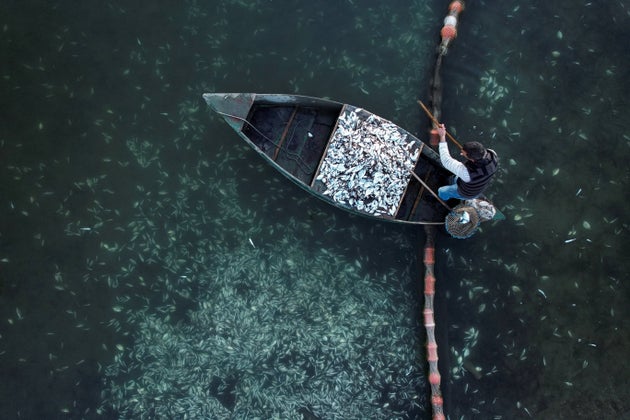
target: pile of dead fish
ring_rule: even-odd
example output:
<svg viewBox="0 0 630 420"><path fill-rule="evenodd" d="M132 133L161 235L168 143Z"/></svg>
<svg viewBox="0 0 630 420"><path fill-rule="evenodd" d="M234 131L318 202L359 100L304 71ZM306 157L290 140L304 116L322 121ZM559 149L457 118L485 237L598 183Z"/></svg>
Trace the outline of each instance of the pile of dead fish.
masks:
<svg viewBox="0 0 630 420"><path fill-rule="evenodd" d="M414 167L419 155L419 150L417 142L393 123L357 108L348 107L340 116L338 126L331 140L317 177L325 186L324 194L341 204L369 214L394 216L409 179L411 171Z"/></svg>

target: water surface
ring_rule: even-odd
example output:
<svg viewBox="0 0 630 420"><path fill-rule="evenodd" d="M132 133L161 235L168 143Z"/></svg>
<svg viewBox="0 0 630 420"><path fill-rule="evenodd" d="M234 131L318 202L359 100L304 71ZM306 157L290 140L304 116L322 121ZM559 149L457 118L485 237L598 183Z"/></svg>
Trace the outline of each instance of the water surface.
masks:
<svg viewBox="0 0 630 420"><path fill-rule="evenodd" d="M186 412L191 418L421 418L429 416L417 253L424 240L421 231L350 216L323 204L275 173L202 103L201 92L282 92L328 97L368 109L423 137L428 124L415 102L426 97L436 41L447 3L350 1L321 3L225 0L212 2L141 2L131 6L118 2L6 2L1 6L2 54L0 149L1 168L0 282L0 412L3 418L179 417ZM452 418L622 417L628 413L625 361L629 349L627 267L628 227L622 199L628 190L630 130L627 123L629 10L625 3L554 2L468 2L457 39L444 62L444 121L460 141L478 139L499 152L503 170L489 193L508 218L465 241L438 237L438 286L447 293L445 326L449 336L449 412Z"/></svg>

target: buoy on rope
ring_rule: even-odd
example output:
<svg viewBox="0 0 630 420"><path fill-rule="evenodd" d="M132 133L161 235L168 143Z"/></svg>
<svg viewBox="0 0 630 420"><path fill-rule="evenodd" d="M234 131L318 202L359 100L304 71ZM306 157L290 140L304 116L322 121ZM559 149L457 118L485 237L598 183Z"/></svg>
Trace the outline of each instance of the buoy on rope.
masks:
<svg viewBox="0 0 630 420"><path fill-rule="evenodd" d="M457 31L458 17L460 13L464 10L464 5L462 1L457 0L452 2L449 6L449 11L448 15L444 18L444 25L441 30L440 33L442 40L440 47L442 54L445 54L449 43L451 41L457 36Z"/></svg>
<svg viewBox="0 0 630 420"><path fill-rule="evenodd" d="M458 1L453 1L449 6L449 11L455 13L459 14L460 13L464 10L464 5L462 1L456 0Z"/></svg>
<svg viewBox="0 0 630 420"><path fill-rule="evenodd" d="M445 416L443 411L444 401L440 389L441 377L438 368L438 357L437 344L435 336L434 303L436 277L434 276L435 253L434 240L435 228L430 226L425 226L426 237L426 241L423 252L423 262L425 267L424 284L424 310L423 308L424 321L427 337L426 347L427 351L426 356L429 367L429 381L431 389L431 400L433 416L432 420L444 420Z"/></svg>
<svg viewBox="0 0 630 420"><path fill-rule="evenodd" d="M434 146L438 146L439 142L439 137L438 132L436 128L432 128L430 131L430 145L436 147Z"/></svg>
<svg viewBox="0 0 630 420"><path fill-rule="evenodd" d="M450 40L455 38L457 34L456 25L456 19L454 25L449 22L448 24L446 18L445 20L445 24L441 30L441 32L440 32L443 42L447 41L446 40L450 41Z"/></svg>

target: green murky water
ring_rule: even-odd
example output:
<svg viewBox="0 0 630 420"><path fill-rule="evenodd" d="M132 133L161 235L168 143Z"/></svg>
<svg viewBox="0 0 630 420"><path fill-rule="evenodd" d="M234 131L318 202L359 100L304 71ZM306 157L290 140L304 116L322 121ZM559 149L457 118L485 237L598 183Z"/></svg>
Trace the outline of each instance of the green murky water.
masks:
<svg viewBox="0 0 630 420"><path fill-rule="evenodd" d="M0 413L3 418L289 418L419 418L429 417L417 253L423 242L422 232L350 216L321 203L273 171L201 102L202 92L282 92L327 97L366 108L422 136L428 124L415 100L426 98L436 39L447 4L424 2L323 1L319 3L223 0L211 2L69 3L8 1L1 5L0 156ZM451 418L623 417L628 414L625 361L630 343L623 333L628 327L628 224L622 199L628 190L630 132L626 118L630 88L625 78L630 7L625 3L503 2L499 6L477 1L468 3L457 38L444 63L444 120L459 140L478 139L498 151L503 171L489 193L508 218L465 241L438 237L438 287L447 293L445 318L437 321L449 338L447 406Z"/></svg>

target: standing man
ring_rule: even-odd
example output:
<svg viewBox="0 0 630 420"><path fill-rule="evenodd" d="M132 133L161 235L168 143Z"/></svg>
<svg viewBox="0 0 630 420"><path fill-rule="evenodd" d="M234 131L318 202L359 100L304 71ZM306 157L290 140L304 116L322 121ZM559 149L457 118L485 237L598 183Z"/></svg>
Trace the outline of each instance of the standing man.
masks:
<svg viewBox="0 0 630 420"><path fill-rule="evenodd" d="M450 156L445 137L446 131L444 124L440 124L438 128L438 132L440 139L439 148L440 160L444 167L455 175L454 179L451 185L447 185L439 188L438 193L439 197L443 200L447 200L453 198L465 200L475 198L481 195L498 169L498 156L492 149L486 149L480 142L468 142L462 145L462 149L460 154L466 159L465 163L460 162Z"/></svg>

